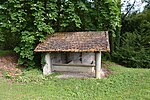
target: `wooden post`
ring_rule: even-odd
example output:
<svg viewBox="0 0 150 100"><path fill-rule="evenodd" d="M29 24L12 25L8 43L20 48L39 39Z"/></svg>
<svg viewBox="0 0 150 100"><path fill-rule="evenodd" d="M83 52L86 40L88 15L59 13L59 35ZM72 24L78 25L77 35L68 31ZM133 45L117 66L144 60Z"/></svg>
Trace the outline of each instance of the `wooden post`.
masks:
<svg viewBox="0 0 150 100"><path fill-rule="evenodd" d="M46 75L51 74L52 70L51 66L52 67L51 57L50 53L47 53L45 56L45 61L46 63L43 67L43 74Z"/></svg>
<svg viewBox="0 0 150 100"><path fill-rule="evenodd" d="M95 71L95 77L97 78L101 78L101 74L100 76L101 72L101 51L99 52L97 52L95 56L96 57L95 68L96 66Z"/></svg>

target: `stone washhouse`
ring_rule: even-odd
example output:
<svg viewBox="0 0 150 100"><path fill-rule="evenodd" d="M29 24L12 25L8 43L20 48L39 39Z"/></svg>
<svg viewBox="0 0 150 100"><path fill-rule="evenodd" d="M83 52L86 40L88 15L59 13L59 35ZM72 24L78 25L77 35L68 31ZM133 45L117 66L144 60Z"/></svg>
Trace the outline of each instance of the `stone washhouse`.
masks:
<svg viewBox="0 0 150 100"><path fill-rule="evenodd" d="M54 71L61 71L80 72L87 72L85 73L95 72L95 76L96 78L100 78L101 76L101 52L105 52L110 51L109 44L108 32L107 31L104 31L100 32L58 32L47 36L46 40L38 44L34 51L37 52L45 53L45 64L43 67L43 74L46 75L47 75L53 72Z"/></svg>

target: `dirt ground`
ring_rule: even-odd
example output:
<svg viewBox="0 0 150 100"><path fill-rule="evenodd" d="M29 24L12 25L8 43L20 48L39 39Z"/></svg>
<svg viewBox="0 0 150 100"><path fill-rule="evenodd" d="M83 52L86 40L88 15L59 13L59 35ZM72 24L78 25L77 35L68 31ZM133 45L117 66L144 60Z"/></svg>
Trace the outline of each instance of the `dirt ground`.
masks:
<svg viewBox="0 0 150 100"><path fill-rule="evenodd" d="M16 55L12 54L10 55L0 56L0 76L2 77L4 75L9 76L13 76L11 77L18 75L22 74L21 73L21 71L18 67L17 69L17 61L18 57Z"/></svg>
<svg viewBox="0 0 150 100"><path fill-rule="evenodd" d="M60 78L65 78L63 79L70 78L95 78L95 73L94 72L92 73L87 73L83 72L85 73L81 72L59 72L62 74L55 77ZM105 78L106 77L111 73L111 71L105 68L102 68L101 73L101 78Z"/></svg>

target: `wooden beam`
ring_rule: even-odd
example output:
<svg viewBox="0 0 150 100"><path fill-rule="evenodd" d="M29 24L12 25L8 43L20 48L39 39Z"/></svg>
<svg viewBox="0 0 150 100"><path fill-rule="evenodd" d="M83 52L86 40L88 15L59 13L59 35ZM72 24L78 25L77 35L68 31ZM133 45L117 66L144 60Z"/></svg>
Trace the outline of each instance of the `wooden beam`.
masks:
<svg viewBox="0 0 150 100"><path fill-rule="evenodd" d="M95 64L96 69L95 67L95 77L97 78L101 78L101 50L99 53L98 51L95 55L96 59Z"/></svg>

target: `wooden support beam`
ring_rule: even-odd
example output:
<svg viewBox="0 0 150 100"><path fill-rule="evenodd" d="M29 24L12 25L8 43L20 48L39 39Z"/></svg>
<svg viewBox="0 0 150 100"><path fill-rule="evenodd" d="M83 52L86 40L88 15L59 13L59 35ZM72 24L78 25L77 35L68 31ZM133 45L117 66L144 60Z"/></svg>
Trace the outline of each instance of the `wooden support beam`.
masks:
<svg viewBox="0 0 150 100"><path fill-rule="evenodd" d="M52 65L50 52L49 54L48 52L45 56L45 60L46 64L43 66L43 74L46 75L51 74L52 70Z"/></svg>
<svg viewBox="0 0 150 100"><path fill-rule="evenodd" d="M101 52L97 52L95 55L96 59L95 66L96 67L95 70L95 77L97 78L101 78Z"/></svg>

